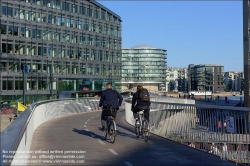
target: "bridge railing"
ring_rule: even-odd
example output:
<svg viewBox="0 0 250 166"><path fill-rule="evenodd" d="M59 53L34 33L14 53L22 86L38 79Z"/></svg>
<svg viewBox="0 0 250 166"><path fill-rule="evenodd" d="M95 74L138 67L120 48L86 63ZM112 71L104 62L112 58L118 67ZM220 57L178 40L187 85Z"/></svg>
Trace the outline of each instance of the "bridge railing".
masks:
<svg viewBox="0 0 250 166"><path fill-rule="evenodd" d="M37 127L38 127L45 122L50 120L54 118L60 117L66 115L75 114L92 111L99 110L98 104L99 102L99 98L79 98L77 99L73 99L53 100L43 101L34 103L31 105L12 122L1 134L1 165L26 165L30 164L29 162L29 158L24 159L18 155L24 155L24 152L29 152L31 146L33 135ZM19 159L23 159L22 163ZM20 152L22 153L15 153ZM9 157L14 156L15 157Z"/></svg>
<svg viewBox="0 0 250 166"><path fill-rule="evenodd" d="M233 107L209 105L195 104L184 104L176 103L156 102L151 102L150 123L150 129L152 133L163 137L200 150L217 155L226 160L231 160L238 163L250 164L250 113L249 108L239 107ZM135 124L131 110L131 100L126 100L125 109L126 121L132 125Z"/></svg>

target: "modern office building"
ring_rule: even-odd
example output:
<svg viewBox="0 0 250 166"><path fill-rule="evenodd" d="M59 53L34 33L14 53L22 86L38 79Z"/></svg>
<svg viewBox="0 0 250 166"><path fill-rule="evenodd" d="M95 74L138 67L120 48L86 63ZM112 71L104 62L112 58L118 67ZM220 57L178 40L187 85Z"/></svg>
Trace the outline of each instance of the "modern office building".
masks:
<svg viewBox="0 0 250 166"><path fill-rule="evenodd" d="M187 92L188 90L188 80L187 82L188 77L187 68L181 68L167 67L166 72L166 91L168 92L172 91L179 92Z"/></svg>
<svg viewBox="0 0 250 166"><path fill-rule="evenodd" d="M243 1L243 49L244 47L243 53L244 73L244 106L250 108L250 49L249 40L250 34L249 32L250 26L249 22L250 18L249 16L250 12L250 4L249 0L245 0L247 1Z"/></svg>
<svg viewBox="0 0 250 166"><path fill-rule="evenodd" d="M137 45L133 47L130 49L123 47L122 50L122 90L125 90L135 88L139 84L141 84L150 91L165 91L166 68L166 63L167 53L166 55L167 50L163 49L156 48L152 46L143 44L141 45Z"/></svg>
<svg viewBox="0 0 250 166"><path fill-rule="evenodd" d="M23 89L25 89L26 101L34 101L44 99L51 97L56 98L61 91L84 91L102 90L105 86L106 82L112 81L114 87L119 91L121 90L121 58L122 54L121 49L121 18L116 14L102 5L95 1L83 0L21 0L17 1L1 0L0 5L1 20L0 57L0 100L17 100L22 99ZM26 71L23 78L22 70Z"/></svg>
<svg viewBox="0 0 250 166"><path fill-rule="evenodd" d="M209 92L220 92L224 91L224 87L223 83L224 79L224 66L220 65L212 64L198 65L190 64L188 67L188 89L190 93L190 91Z"/></svg>
<svg viewBox="0 0 250 166"><path fill-rule="evenodd" d="M231 71L229 72L225 72L224 77L224 83L226 87L225 88L226 91L236 91L240 92L243 91L244 85L244 73L242 72L237 72Z"/></svg>

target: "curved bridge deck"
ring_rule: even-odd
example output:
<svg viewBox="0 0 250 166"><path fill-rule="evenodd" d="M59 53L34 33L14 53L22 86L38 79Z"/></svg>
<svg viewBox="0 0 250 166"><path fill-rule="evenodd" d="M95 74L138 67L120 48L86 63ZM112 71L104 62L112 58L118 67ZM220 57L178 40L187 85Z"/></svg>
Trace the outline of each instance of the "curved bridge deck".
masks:
<svg viewBox="0 0 250 166"><path fill-rule="evenodd" d="M134 128L125 122L124 117L124 111L118 112L116 121L118 133L116 142L113 144L103 140L102 133L100 129L101 122L100 121L100 112L98 111L92 112L84 113L61 117L48 121L37 128L34 135L31 147L31 151L37 151L36 156L32 161L39 160L38 165L48 163L48 165L74 165L78 163L81 165L138 165L216 165L236 165L233 163L228 161L224 161L217 157L206 153L168 140L151 134L148 142L144 142L144 139L135 139ZM34 163L30 163L30 165L35 165ZM67 151L67 155L63 153ZM76 153L77 150L80 153ZM77 158L72 158L73 157L79 157Z"/></svg>

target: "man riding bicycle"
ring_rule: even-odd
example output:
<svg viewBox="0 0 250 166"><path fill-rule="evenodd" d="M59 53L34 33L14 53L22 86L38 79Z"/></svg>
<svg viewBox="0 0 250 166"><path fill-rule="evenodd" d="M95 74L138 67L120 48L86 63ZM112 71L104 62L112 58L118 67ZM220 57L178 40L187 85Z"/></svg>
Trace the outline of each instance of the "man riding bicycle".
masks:
<svg viewBox="0 0 250 166"><path fill-rule="evenodd" d="M132 102L132 107L131 109L133 112L134 119L136 120L138 119L138 115L137 112L144 110L144 116L145 118L148 122L149 124L149 117L150 107L149 107L151 103L150 102L150 97L147 89L142 86L143 85L138 85L137 88L137 93L136 91L133 95Z"/></svg>
<svg viewBox="0 0 250 166"><path fill-rule="evenodd" d="M99 107L103 107L102 115L101 116L102 130L104 130L105 129L106 117L103 113L104 109L108 109L107 108L112 106L112 109L115 110L112 115L114 119L116 116L116 111L120 110L119 109L119 106L121 106L123 99L121 95L116 90L112 90L112 85L111 83L107 83L106 86L106 90L102 91L102 94L99 103Z"/></svg>

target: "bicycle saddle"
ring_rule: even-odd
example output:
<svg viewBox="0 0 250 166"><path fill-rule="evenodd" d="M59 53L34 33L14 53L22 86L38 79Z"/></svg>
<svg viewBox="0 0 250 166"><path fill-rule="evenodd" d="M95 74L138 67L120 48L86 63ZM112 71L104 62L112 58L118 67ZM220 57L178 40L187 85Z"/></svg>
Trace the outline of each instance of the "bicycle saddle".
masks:
<svg viewBox="0 0 250 166"><path fill-rule="evenodd" d="M143 111L142 111L137 112L141 115L142 113L143 115Z"/></svg>

